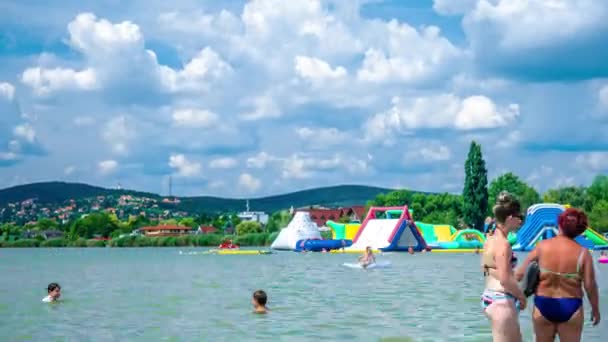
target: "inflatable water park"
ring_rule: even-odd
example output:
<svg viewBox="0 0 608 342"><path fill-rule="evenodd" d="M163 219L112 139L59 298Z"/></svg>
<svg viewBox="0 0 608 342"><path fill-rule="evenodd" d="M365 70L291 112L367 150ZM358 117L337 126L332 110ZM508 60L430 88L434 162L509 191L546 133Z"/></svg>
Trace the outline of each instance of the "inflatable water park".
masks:
<svg viewBox="0 0 608 342"><path fill-rule="evenodd" d="M406 206L401 207L370 207L363 222L338 223L330 220L325 224L331 229L332 239L323 239L316 223L312 221L309 212L296 212L288 226L282 229L272 244L270 249L300 252L361 253L368 247L377 252L412 252L428 251L437 253L462 252L479 252L483 247L489 226L484 233L474 229L457 229L450 225L419 222L414 220L412 211ZM558 204L544 203L533 205L527 210L525 222L517 233L510 233L508 239L515 251L531 251L539 241L555 237L558 232L557 217L569 206ZM592 250L601 250L608 249L608 239L589 227L575 240L581 245Z"/></svg>

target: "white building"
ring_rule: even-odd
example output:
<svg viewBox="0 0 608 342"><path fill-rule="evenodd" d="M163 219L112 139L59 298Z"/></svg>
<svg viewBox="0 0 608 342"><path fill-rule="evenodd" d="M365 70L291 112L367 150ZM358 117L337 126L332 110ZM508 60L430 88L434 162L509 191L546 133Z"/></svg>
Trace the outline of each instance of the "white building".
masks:
<svg viewBox="0 0 608 342"><path fill-rule="evenodd" d="M246 211L238 213L237 216L243 221L251 221L258 222L263 225L267 224L269 219L269 215L264 212L256 211L250 211L249 204L249 200L247 200L246 205Z"/></svg>

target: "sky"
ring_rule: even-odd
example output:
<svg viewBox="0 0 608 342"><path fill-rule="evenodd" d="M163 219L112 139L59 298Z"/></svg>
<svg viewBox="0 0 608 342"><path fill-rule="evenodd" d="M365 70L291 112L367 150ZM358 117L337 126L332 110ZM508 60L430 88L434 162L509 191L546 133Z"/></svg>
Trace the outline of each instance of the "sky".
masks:
<svg viewBox="0 0 608 342"><path fill-rule="evenodd" d="M210 195L245 198L339 184L359 184L437 192L460 193L464 178L464 162L471 140L481 143L490 179L510 170L541 192L553 187L589 184L594 176L608 170L608 1L571 0L307 0L197 1L191 0L75 1L8 0L0 2L0 188L33 182L59 180L168 194L170 177L173 195Z"/></svg>

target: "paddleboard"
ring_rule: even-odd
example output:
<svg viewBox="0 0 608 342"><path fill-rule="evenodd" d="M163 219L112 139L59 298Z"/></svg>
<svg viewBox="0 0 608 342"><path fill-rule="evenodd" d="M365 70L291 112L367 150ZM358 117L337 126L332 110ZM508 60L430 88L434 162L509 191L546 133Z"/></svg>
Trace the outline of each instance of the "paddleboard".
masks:
<svg viewBox="0 0 608 342"><path fill-rule="evenodd" d="M364 269L386 268L390 267L391 263L390 261L378 261L374 263L369 265ZM361 264L357 263L344 263L343 265L347 267L352 268L362 269L364 268Z"/></svg>

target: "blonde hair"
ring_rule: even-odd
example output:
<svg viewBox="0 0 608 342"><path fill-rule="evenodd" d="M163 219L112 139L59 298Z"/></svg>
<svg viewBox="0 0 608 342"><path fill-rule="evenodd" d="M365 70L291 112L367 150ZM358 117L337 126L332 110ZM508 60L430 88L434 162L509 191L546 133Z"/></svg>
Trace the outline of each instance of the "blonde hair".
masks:
<svg viewBox="0 0 608 342"><path fill-rule="evenodd" d="M502 191L498 196L495 204L493 208L493 213L495 218L498 223L504 223L507 217L513 215L520 214L521 209L521 205L518 199L513 195L506 191Z"/></svg>

